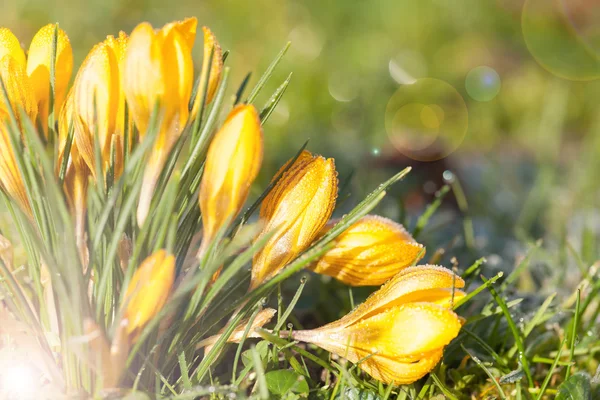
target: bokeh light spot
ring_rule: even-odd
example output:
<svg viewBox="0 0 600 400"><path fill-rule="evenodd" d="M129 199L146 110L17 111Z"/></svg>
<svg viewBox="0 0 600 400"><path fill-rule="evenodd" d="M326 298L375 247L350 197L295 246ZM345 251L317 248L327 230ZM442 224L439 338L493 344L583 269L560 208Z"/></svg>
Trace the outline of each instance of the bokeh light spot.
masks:
<svg viewBox="0 0 600 400"><path fill-rule="evenodd" d="M600 55L596 50L600 35L600 30L597 29L599 19L589 18L590 15L598 15L597 2L593 1L585 2L581 0L574 1L568 0L526 0L522 14L522 28L524 39L531 54L540 65L551 73L565 79L580 81L594 80L600 77Z"/></svg>
<svg viewBox="0 0 600 400"><path fill-rule="evenodd" d="M441 80L432 78L422 78L409 85L402 85L390 99L387 105L385 117L385 125L388 138L397 151L412 159L420 161L435 161L446 157L457 149L465 137L468 125L468 111L464 100L454 87Z"/></svg>
<svg viewBox="0 0 600 400"><path fill-rule="evenodd" d="M501 87L501 82L500 77L496 71L493 68L485 66L480 66L472 69L467 75L465 81L465 88L470 97L477 101L484 102L489 101L495 98L499 92Z"/></svg>

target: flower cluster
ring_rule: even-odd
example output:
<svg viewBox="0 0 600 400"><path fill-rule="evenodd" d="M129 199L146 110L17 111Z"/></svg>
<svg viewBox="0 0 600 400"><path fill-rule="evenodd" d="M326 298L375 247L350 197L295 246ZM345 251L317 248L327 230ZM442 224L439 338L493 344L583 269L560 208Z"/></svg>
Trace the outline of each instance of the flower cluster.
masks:
<svg viewBox="0 0 600 400"><path fill-rule="evenodd" d="M82 328L89 342L90 361L106 387L117 387L124 378L131 349L151 322L161 314L169 314L156 327L162 334L180 321L200 321L205 311L196 299L205 286L180 295L186 308L164 311L175 291L206 266L201 264L222 250L223 237L236 235L233 229L263 162L263 121L254 104L235 101L219 128L199 136L203 111L214 101L224 75L223 52L213 32L203 27L204 57L199 75L195 81L193 53L198 20L189 18L156 29L144 22L131 32L110 36L92 48L77 72L69 89L74 60L67 35L55 25L46 25L34 37L27 56L10 30L0 28L0 74L4 94L0 103L0 188L32 220L39 221L44 209L29 192L32 178L19 168L18 151L28 146L24 133L29 125L38 131L41 142L56 146L55 174L71 214L82 266L80 281L89 286L89 304L96 304L96 314L87 312ZM456 337L461 326L460 318L450 310L454 299L464 296L462 280L443 267L415 266L426 251L401 225L373 214L357 219L338 235L328 235L338 222L332 218L339 189L334 161L304 150L279 169L260 205L260 226L249 245L260 245L251 257L250 292L259 289L325 237L331 237L327 250L307 266L314 272L328 275L350 286L383 286L365 302L340 320L315 330L294 332L294 339L309 342L358 364L366 372L383 382L410 383L428 373L440 360L444 346ZM196 175L189 177L187 166L174 177L185 183L163 209L175 222L167 227L158 226L149 216L158 217L155 204L163 195L157 188L161 181L168 180L181 146L189 138L192 149L206 147L189 158L191 166L199 154L204 157ZM141 179L134 215L121 217L118 212L127 202L105 200L127 174L129 154L148 145L148 150L139 166ZM177 232L182 225L198 232L202 222L202 239L194 253L195 264L182 266L190 251L179 251ZM106 201L107 214L102 223L86 217L92 202ZM116 248L112 243L118 243L118 264L97 255L100 250ZM269 308L251 325L252 330L266 324L274 314ZM101 236L111 216L117 239ZM240 341L244 323L234 329L229 341ZM101 261L119 267L109 272L99 266ZM136 252L126 251L131 236L135 239ZM214 284L223 265L219 265L207 286ZM213 344L219 336L212 336L199 343ZM115 291L115 297L106 297L107 285ZM153 235L163 241L144 241Z"/></svg>

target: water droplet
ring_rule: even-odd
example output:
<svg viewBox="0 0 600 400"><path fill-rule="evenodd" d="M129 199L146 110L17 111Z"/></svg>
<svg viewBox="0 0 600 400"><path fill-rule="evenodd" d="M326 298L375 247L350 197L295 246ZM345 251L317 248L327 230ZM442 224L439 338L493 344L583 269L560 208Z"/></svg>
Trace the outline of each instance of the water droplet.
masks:
<svg viewBox="0 0 600 400"><path fill-rule="evenodd" d="M443 178L446 183L450 184L454 182L455 176L453 172L449 170L447 170L443 172Z"/></svg>

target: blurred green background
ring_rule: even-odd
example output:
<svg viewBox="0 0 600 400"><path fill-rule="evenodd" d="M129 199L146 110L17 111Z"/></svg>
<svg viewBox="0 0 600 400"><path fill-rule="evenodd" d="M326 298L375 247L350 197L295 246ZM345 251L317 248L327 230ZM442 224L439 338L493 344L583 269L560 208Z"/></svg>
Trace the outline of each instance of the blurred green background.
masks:
<svg viewBox="0 0 600 400"><path fill-rule="evenodd" d="M16 32L26 48L35 31L47 23L57 21L71 38L77 66L94 43L121 30L129 32L138 22L148 20L156 26L192 15L215 32L224 49L231 50L227 63L232 70L229 90L233 93L248 72L253 71L251 86L289 39L293 45L257 102L260 107L292 71L292 81L280 105L265 126L266 153L264 167L254 194L260 193L276 169L310 137L309 150L336 158L341 183L340 214L383 180L408 165L415 167L408 180L397 185L377 212L402 221L411 228L444 182L444 171L452 171L464 189L469 209L461 208L451 192L418 239L428 246L428 259L438 248L446 250L439 260L448 266L451 256L466 255L458 261L464 266L480 255L487 255L489 269L510 269L529 242L544 237L549 247L564 248L566 243L577 251L587 266L599 257L600 243L600 55L599 12L597 2L585 0L465 0L457 3L443 0L385 0L369 1L325 0L293 1L271 0L244 1L72 0L10 0L3 2L0 23ZM564 271L577 271L572 258L565 257ZM201 38L194 49L197 68L201 63ZM464 234L473 225L472 243Z"/></svg>

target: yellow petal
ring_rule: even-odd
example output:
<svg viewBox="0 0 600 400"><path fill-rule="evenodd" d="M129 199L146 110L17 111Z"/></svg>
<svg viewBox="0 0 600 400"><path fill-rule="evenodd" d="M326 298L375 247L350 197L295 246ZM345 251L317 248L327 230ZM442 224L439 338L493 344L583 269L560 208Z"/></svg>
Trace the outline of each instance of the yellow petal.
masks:
<svg viewBox="0 0 600 400"><path fill-rule="evenodd" d="M187 45L190 50L193 48L195 42L197 27L197 17L190 17L180 21L172 22L165 25L162 29L163 32L168 33L170 30L175 29L181 34Z"/></svg>
<svg viewBox="0 0 600 400"><path fill-rule="evenodd" d="M348 326L358 321L387 308L413 302L429 302L449 306L453 298L458 299L465 295L458 289L464 287L464 281L449 270L438 266L425 265L425 266L408 267L396 275L370 296L360 305L340 320L328 325L330 328Z"/></svg>
<svg viewBox="0 0 600 400"><path fill-rule="evenodd" d="M34 90L35 96L39 111L39 116L42 127L47 129L47 120L49 112L50 84L50 73L52 60L52 46L54 33L56 28L56 24L48 24L40 29L33 38L29 48L27 63L27 72ZM58 29L57 34L57 41L55 69L55 77L54 110L57 114L61 108L66 95L73 68L73 57L72 50L68 36L62 29Z"/></svg>
<svg viewBox="0 0 600 400"><path fill-rule="evenodd" d="M172 29L165 37L162 44L163 59L165 63L165 95L162 100L165 111L165 125L169 126L168 122L175 118L174 122L175 124L170 131L165 132L168 137L158 138L166 143L163 145L168 151L181 132L187 121L189 114L189 101L193 86L193 62L191 56L191 50L184 38L177 29Z"/></svg>
<svg viewBox="0 0 600 400"><path fill-rule="evenodd" d="M336 239L335 247L330 250L315 264L309 267L315 272L331 276L350 286L380 285L395 275L403 269L413 264L423 249L422 245L418 244L402 226L388 219L373 215L364 217L351 226Z"/></svg>
<svg viewBox="0 0 600 400"><path fill-rule="evenodd" d="M118 110L116 118L115 133L123 137L126 127L130 133L129 136L129 143L126 145L131 149L133 134L132 136L133 122L131 116L128 116L127 120L125 120L125 104L126 106L125 94L122 86L125 78L123 77L125 56L129 39L129 38L125 32L121 31L117 37L109 35L105 41L106 44L111 47L116 57L119 71L119 79L120 85L118 106Z"/></svg>
<svg viewBox="0 0 600 400"><path fill-rule="evenodd" d="M25 54L16 36L7 28L1 27L0 30L0 60L4 58L4 56L9 55L20 65L24 67L26 64L26 59Z"/></svg>
<svg viewBox="0 0 600 400"><path fill-rule="evenodd" d="M223 55L221 47L216 37L208 27L203 27L204 40L203 63L197 94L194 105L192 114L195 116L202 105L203 97L202 92L207 84L207 78L210 65L210 76L208 79L208 83L206 95L206 104L209 104L213 99L222 77L223 65ZM210 62L211 58L211 54L212 52L212 62Z"/></svg>
<svg viewBox="0 0 600 400"><path fill-rule="evenodd" d="M266 279L273 276L308 247L313 241L332 214L337 194L337 176L333 159L327 159L304 152L281 178L262 203L260 216L266 225L257 239L258 240L268 232L276 232L268 241L264 247L255 254L252 269L251 288L255 288Z"/></svg>
<svg viewBox="0 0 600 400"><path fill-rule="evenodd" d="M110 155L111 137L115 129L120 96L119 73L117 59L111 47L104 43L100 43L91 50L78 72L73 89L73 119L75 131L74 136L77 147L92 173L95 174L95 135L97 132L103 166L103 172L107 171L110 165Z"/></svg>
<svg viewBox="0 0 600 400"><path fill-rule="evenodd" d="M210 145L206 159L204 172L200 188L199 200L203 224L203 246L207 246L222 226L236 217L246 200L252 183L257 177L263 159L263 134L257 110L251 105L239 105L232 110L222 127L215 135Z"/></svg>
<svg viewBox="0 0 600 400"><path fill-rule="evenodd" d="M440 351L426 356L416 362L408 363L402 362L395 359L374 355L361 362L359 367L376 379L388 384L405 385L415 382L427 374L438 364L444 352Z"/></svg>
<svg viewBox="0 0 600 400"><path fill-rule="evenodd" d="M19 63L15 58L10 55L5 55L0 61L0 76L5 86L11 107L17 120L20 124L21 112L23 111L34 122L37 115L37 107L31 84L26 74L24 65ZM4 115L8 115L8 105L4 103L4 96L0 96L0 109L4 111Z"/></svg>
<svg viewBox="0 0 600 400"><path fill-rule="evenodd" d="M140 331L162 308L167 300L174 281L175 267L175 257L167 254L165 250L160 250L144 260L133 276L128 286L125 298L125 310L124 317L127 321L127 332L135 338Z"/></svg>
<svg viewBox="0 0 600 400"><path fill-rule="evenodd" d="M131 114L139 131L140 138L144 137L147 131L150 117L157 102L161 100L165 92L165 84L164 79L165 69L163 65L161 46L150 23L141 23L131 33L125 54L123 73L124 78L123 88Z"/></svg>

